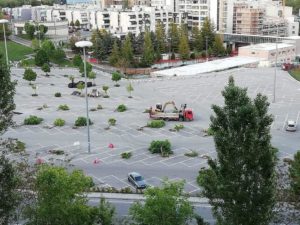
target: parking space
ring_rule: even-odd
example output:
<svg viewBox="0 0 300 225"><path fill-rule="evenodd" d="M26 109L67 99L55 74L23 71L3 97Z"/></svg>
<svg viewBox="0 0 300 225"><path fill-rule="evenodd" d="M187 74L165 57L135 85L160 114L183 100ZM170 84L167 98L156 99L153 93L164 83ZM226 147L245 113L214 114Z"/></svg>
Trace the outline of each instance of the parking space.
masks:
<svg viewBox="0 0 300 225"><path fill-rule="evenodd" d="M65 75L76 75L75 81L83 80L76 69L52 69L50 78L45 77L38 69L39 76L36 82L38 89L38 97L31 97L32 90L27 81L22 79L23 69L12 69L13 77L18 80L17 92L15 99L17 106L16 112L23 113L14 117L17 126L9 129L5 136L18 138L27 143L27 149L33 160L39 158L45 161L51 161L58 164L70 160L74 166L82 169L95 180L96 184L100 186L110 186L121 188L131 185L126 181L128 172L135 171L141 173L149 184L157 186L165 176L171 179L185 179L186 183L185 190L191 193L197 192L198 188L196 181L199 169L206 166L206 156L217 157L212 137L204 137L203 130L209 127L212 104L223 105L221 93L228 80L229 75L233 75L238 85L248 88L248 92L251 97L255 97L258 92L262 93L270 99L270 111L274 116L274 121L271 127L273 145L279 149L279 157L291 157L296 150L300 149L300 118L300 84L294 80L284 71L278 71L276 90L276 101L272 104L273 94L273 75L274 69L243 69L186 77L153 78L132 80L134 91L132 92L133 98L129 98L125 87L130 81L124 80L120 81L121 87L114 87L109 75L97 71L96 88L102 92L102 85L109 85L108 93L111 98L89 98L90 108L95 108L100 104L104 109L90 112L90 116L93 123L91 127L91 154L87 154L87 143L86 128L73 129L74 123L78 116L85 116L85 98L70 95L74 90L67 87L68 79ZM160 129L140 128L146 125L149 120L147 113L143 113L146 109L158 103L174 100L177 105L186 104L194 110L195 120L191 122L167 122L166 126ZM165 140L167 138L171 143L174 154L166 158L151 154L148 150L149 145L152 140ZM23 120L30 115L36 115L44 119L43 124L36 126L22 126ZM284 131L287 119L297 121L298 131L293 133ZM53 121L57 118L63 118L66 122L65 127L53 127ZM125 112L121 113L114 111L119 104L125 104L129 109ZM129 159L122 159L120 153L129 151L134 155ZM55 149L64 150L65 155L53 155L48 152ZM116 118L116 125L107 130L109 118ZM183 124L185 128L178 132L170 131L177 124ZM60 104L68 104L70 111L61 111L57 109ZM198 153L198 157L192 158L183 155L193 150ZM60 92L63 96L59 98L53 96L55 92ZM109 144L113 144L114 148L109 148Z"/></svg>

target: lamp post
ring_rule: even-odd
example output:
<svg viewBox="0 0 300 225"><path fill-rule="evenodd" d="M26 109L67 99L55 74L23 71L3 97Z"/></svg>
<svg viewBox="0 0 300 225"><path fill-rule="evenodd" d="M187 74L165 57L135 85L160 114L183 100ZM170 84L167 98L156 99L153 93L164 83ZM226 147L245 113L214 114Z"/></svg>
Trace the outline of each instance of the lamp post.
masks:
<svg viewBox="0 0 300 225"><path fill-rule="evenodd" d="M278 51L278 25L276 25L277 29L276 42L276 49L275 62L274 77L273 92L273 103L277 102L276 101L276 88L277 72L277 67Z"/></svg>
<svg viewBox="0 0 300 225"><path fill-rule="evenodd" d="M9 65L8 56L7 46L6 37L5 24L9 22L9 21L5 19L1 19L0 22L0 24L3 24L3 28L4 38L5 45L6 59L7 67Z"/></svg>
<svg viewBox="0 0 300 225"><path fill-rule="evenodd" d="M88 146L88 153L90 153L91 152L90 139L89 116L88 102L87 89L87 79L86 62L86 49L87 47L91 47L93 45L92 42L88 41L78 41L80 42L76 42L75 45L76 47L81 48L83 49L84 57L84 66L85 84L85 94L86 110L86 114L87 128Z"/></svg>

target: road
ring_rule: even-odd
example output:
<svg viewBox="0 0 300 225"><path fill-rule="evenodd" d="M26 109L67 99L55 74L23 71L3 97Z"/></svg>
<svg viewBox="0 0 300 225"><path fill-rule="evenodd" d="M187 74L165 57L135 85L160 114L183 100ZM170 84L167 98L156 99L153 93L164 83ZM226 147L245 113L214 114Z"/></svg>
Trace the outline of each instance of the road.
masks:
<svg viewBox="0 0 300 225"><path fill-rule="evenodd" d="M129 211L129 209L134 202L133 200L113 199L105 199L107 200L113 205L115 206L116 210L116 214L118 218L123 218L127 216ZM194 208L194 212L201 216L202 216L205 221L211 223L209 224L213 224L216 222L215 221L211 213L211 207L209 204L205 203L193 203ZM99 198L90 198L89 203L94 206L98 205L99 201Z"/></svg>

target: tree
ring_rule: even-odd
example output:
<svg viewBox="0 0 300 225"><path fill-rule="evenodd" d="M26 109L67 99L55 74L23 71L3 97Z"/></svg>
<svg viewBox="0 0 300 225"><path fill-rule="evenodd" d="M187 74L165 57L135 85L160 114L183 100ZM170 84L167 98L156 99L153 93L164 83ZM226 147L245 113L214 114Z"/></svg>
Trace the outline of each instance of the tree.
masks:
<svg viewBox="0 0 300 225"><path fill-rule="evenodd" d="M83 61L80 54L76 54L73 58L72 62L73 60L73 65L77 67L80 67L83 63Z"/></svg>
<svg viewBox="0 0 300 225"><path fill-rule="evenodd" d="M108 93L107 92L109 88L109 86L103 85L102 88L105 93L106 96L108 96Z"/></svg>
<svg viewBox="0 0 300 225"><path fill-rule="evenodd" d="M236 86L233 77L230 77L228 85L222 93L225 99L225 103L224 107L213 105L212 108L215 114L211 119L210 129L212 130L217 153L216 160L208 159L209 168L200 170L197 181L203 190L204 197L208 198L217 221L221 225L225 225L229 224L234 225L264 225L269 224L272 217L275 200L275 194L276 178L275 180L276 151L271 144L270 126L273 120L271 115L268 114L269 103L267 101L267 97L260 94L259 93L253 101L247 96L247 90Z"/></svg>
<svg viewBox="0 0 300 225"><path fill-rule="evenodd" d="M131 82L127 85L126 89L129 94L129 96L127 97L132 98L132 91L134 91L134 89L131 83Z"/></svg>
<svg viewBox="0 0 300 225"><path fill-rule="evenodd" d="M44 40L46 41L43 41L41 48L41 49L45 51L49 58L51 58L54 50L55 50L55 47L52 41L48 40Z"/></svg>
<svg viewBox="0 0 300 225"><path fill-rule="evenodd" d="M47 52L42 49L38 51L35 56L35 64L38 66L43 66L44 64L48 64L49 62L49 58Z"/></svg>
<svg viewBox="0 0 300 225"><path fill-rule="evenodd" d="M297 196L298 196L298 200L300 200L300 151L298 151L294 156L294 160L292 161L290 166L289 171L291 182L291 187L292 191L296 197Z"/></svg>
<svg viewBox="0 0 300 225"><path fill-rule="evenodd" d="M193 208L187 199L188 198L183 196L183 192L184 182L172 182L165 180L161 188L159 187L153 187L147 188L144 195L146 196L145 205L138 202L133 204L129 211L132 217L133 221L138 224L157 225L182 225L187 224L192 219L193 215Z"/></svg>
<svg viewBox="0 0 300 225"><path fill-rule="evenodd" d="M116 82L115 86L118 87L120 86L118 83L119 80L121 80L121 74L118 72L113 72L112 75L112 79L111 77L112 81Z"/></svg>
<svg viewBox="0 0 300 225"><path fill-rule="evenodd" d="M179 53L182 60L186 60L189 59L190 55L190 51L189 47L188 38L186 35L186 34L182 29L180 36L179 46L178 50L179 48Z"/></svg>
<svg viewBox="0 0 300 225"><path fill-rule="evenodd" d="M9 28L8 24L4 24L5 32L7 37L11 35L11 30ZM4 40L4 36L3 23L1 27L0 25L0 40ZM5 19L3 14L4 13L0 12L0 19ZM0 5L1 7L1 2Z"/></svg>
<svg viewBox="0 0 300 225"><path fill-rule="evenodd" d="M39 40L35 38L32 40L31 46L35 52L36 51L39 50L40 46Z"/></svg>
<svg viewBox="0 0 300 225"><path fill-rule="evenodd" d="M14 97L15 93L15 89L16 81L12 82L11 79L9 67L7 67L6 62L5 62L2 54L0 54L0 135L3 135L4 133L7 129L13 122L12 118L13 116L13 111L15 108Z"/></svg>
<svg viewBox="0 0 300 225"><path fill-rule="evenodd" d="M118 44L116 40L115 40L112 50L111 55L110 53L109 61L110 65L115 66L116 66L120 58L120 52Z"/></svg>
<svg viewBox="0 0 300 225"><path fill-rule="evenodd" d="M121 52L123 59L127 61L126 62L130 65L132 64L133 60L133 50L131 42L129 35L127 35L122 47Z"/></svg>
<svg viewBox="0 0 300 225"><path fill-rule="evenodd" d="M95 80L96 78L96 73L92 71L88 73L88 78L93 80L93 82L94 84L92 85L96 86Z"/></svg>
<svg viewBox="0 0 300 225"><path fill-rule="evenodd" d="M223 45L223 41L220 36L221 35L216 35L215 38L213 45L213 50L214 54L218 56L222 56L225 55L225 49Z"/></svg>
<svg viewBox="0 0 300 225"><path fill-rule="evenodd" d="M102 199L101 197L100 202L98 207L94 209L95 219L96 224L107 225L113 225L113 220L115 213L115 209L113 205L108 202L103 198Z"/></svg>
<svg viewBox="0 0 300 225"><path fill-rule="evenodd" d="M80 36L76 36L74 35L70 37L69 40L70 48L71 48L73 52L79 53L80 52L80 48L76 47L75 43L79 41L80 41Z"/></svg>
<svg viewBox="0 0 300 225"><path fill-rule="evenodd" d="M92 65L90 63L86 62L86 68L87 76L92 70ZM82 62L79 68L79 72L82 74L84 74L84 62Z"/></svg>
<svg viewBox="0 0 300 225"><path fill-rule="evenodd" d="M214 43L215 35L214 27L210 19L207 16L204 21L202 26L201 31L202 40L205 41L204 43L206 44L206 40L207 38L208 48L212 48Z"/></svg>
<svg viewBox="0 0 300 225"><path fill-rule="evenodd" d="M33 25L28 22L26 22L24 26L24 29L29 38L32 40L34 36L35 30L35 26Z"/></svg>
<svg viewBox="0 0 300 225"><path fill-rule="evenodd" d="M159 54L161 54L165 52L166 46L165 39L166 41L166 36L163 24L160 20L156 25L155 34L157 41L158 46L157 46Z"/></svg>
<svg viewBox="0 0 300 225"><path fill-rule="evenodd" d="M204 51L203 42L203 41L200 30L199 29L196 25L194 28L193 26L192 33L192 43L191 47L194 51L201 52L203 49Z"/></svg>
<svg viewBox="0 0 300 225"><path fill-rule="evenodd" d="M29 83L31 86L31 81L35 81L37 76L36 72L35 72L30 68L26 68L24 74L23 79L24 79L30 82Z"/></svg>
<svg viewBox="0 0 300 225"><path fill-rule="evenodd" d="M78 83L76 87L77 87L78 90L79 88L80 94L81 95L82 95L82 91L85 87L85 83L81 82L79 83Z"/></svg>
<svg viewBox="0 0 300 225"><path fill-rule="evenodd" d="M169 29L169 33L170 41L169 39L170 44L170 48L172 52L177 52L179 44L179 34L177 26L177 24L173 23L171 23Z"/></svg>
<svg viewBox="0 0 300 225"><path fill-rule="evenodd" d="M142 65L147 67L152 65L155 59L155 54L151 39L150 32L146 32L145 35L143 51L142 60Z"/></svg>
<svg viewBox="0 0 300 225"><path fill-rule="evenodd" d="M20 180L16 171L11 162L1 153L0 156L0 197L1 201L0 208L0 224L1 224L5 225L10 224L10 220L11 220L15 213L15 209L16 209L20 202L20 196L17 190Z"/></svg>
<svg viewBox="0 0 300 225"><path fill-rule="evenodd" d="M75 24L74 24L73 20L72 20L69 25L70 26L73 28Z"/></svg>
<svg viewBox="0 0 300 225"><path fill-rule="evenodd" d="M39 38L44 39L46 32L47 34L48 28L48 27L42 24L40 24L37 28L37 29L39 32Z"/></svg>
<svg viewBox="0 0 300 225"><path fill-rule="evenodd" d="M77 19L75 22L75 26L79 28L80 26L81 25L79 20Z"/></svg>
<svg viewBox="0 0 300 225"><path fill-rule="evenodd" d="M46 74L46 76L50 76L48 74L50 71L51 70L49 64L45 63L42 67L43 72L47 73Z"/></svg>
<svg viewBox="0 0 300 225"><path fill-rule="evenodd" d="M69 173L65 168L45 165L40 167L37 173L36 184L36 192L37 194L35 203L30 205L26 216L28 220L28 225L43 225L48 224L55 225L59 225L63 224L68 225L87 225L92 224L92 208L87 205L87 199L83 193L85 191L92 186L92 178L85 176L83 172L79 170L74 170Z"/></svg>
<svg viewBox="0 0 300 225"><path fill-rule="evenodd" d="M51 58L53 62L58 64L65 60L66 56L66 55L63 49L62 48L59 48L55 49L52 53Z"/></svg>

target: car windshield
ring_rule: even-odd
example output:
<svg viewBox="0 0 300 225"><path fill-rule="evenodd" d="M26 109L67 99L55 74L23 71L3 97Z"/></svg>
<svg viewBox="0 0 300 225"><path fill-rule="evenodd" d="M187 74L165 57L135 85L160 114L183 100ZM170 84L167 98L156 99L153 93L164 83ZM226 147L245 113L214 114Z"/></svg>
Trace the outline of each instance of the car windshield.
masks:
<svg viewBox="0 0 300 225"><path fill-rule="evenodd" d="M137 181L142 181L143 179L143 177L141 176L136 176L135 179Z"/></svg>
<svg viewBox="0 0 300 225"><path fill-rule="evenodd" d="M288 124L289 127L294 127L296 125L292 124Z"/></svg>

